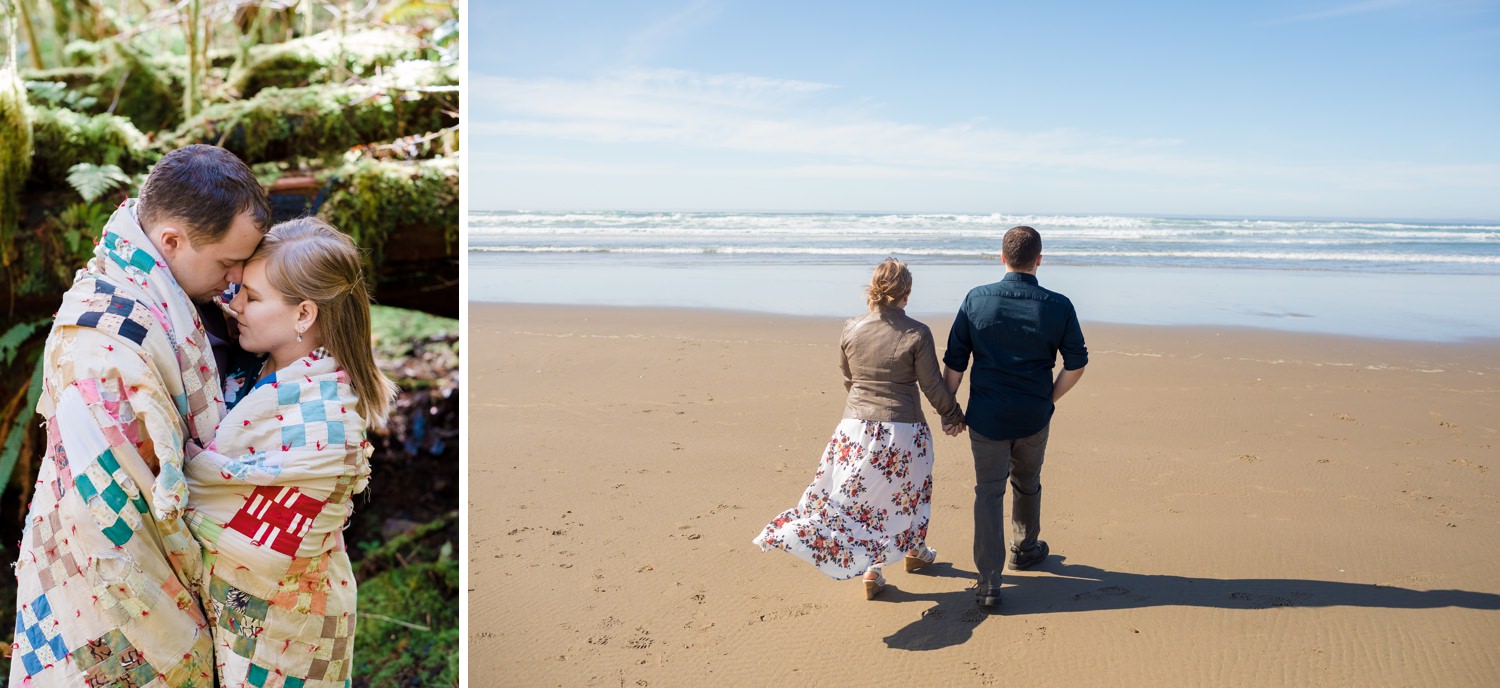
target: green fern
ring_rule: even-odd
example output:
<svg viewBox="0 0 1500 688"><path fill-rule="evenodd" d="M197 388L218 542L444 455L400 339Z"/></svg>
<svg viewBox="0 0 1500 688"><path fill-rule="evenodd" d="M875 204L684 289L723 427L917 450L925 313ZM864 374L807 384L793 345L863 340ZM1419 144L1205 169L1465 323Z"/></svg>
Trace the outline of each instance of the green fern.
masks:
<svg viewBox="0 0 1500 688"><path fill-rule="evenodd" d="M37 406L42 389L44 366L40 356L35 366L28 389L25 406L16 416L14 422L6 436L4 445L0 447L0 487L8 486L19 457L20 447L28 426L36 420L33 409Z"/></svg>
<svg viewBox="0 0 1500 688"><path fill-rule="evenodd" d="M90 163L78 163L70 168L66 180L87 202L91 202L113 189L128 184L131 180L120 167L111 164L97 165Z"/></svg>
<svg viewBox="0 0 1500 688"><path fill-rule="evenodd" d="M3 359L3 365L8 366L12 363L21 346L27 341L35 330L47 321L39 320L32 322L25 322L14 325L0 335L0 359Z"/></svg>
<svg viewBox="0 0 1500 688"><path fill-rule="evenodd" d="M28 80L24 82L33 104L62 108L78 112L88 111L98 105L98 98L69 88L67 83L58 81L38 81Z"/></svg>

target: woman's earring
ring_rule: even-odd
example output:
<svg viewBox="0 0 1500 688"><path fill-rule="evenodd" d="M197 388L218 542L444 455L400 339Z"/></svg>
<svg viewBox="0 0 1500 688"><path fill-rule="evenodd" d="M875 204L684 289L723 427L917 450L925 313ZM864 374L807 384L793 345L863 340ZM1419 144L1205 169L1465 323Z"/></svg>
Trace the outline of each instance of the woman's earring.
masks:
<svg viewBox="0 0 1500 688"><path fill-rule="evenodd" d="M303 330L299 328L295 331L297 332L296 341L300 343L303 341Z"/></svg>

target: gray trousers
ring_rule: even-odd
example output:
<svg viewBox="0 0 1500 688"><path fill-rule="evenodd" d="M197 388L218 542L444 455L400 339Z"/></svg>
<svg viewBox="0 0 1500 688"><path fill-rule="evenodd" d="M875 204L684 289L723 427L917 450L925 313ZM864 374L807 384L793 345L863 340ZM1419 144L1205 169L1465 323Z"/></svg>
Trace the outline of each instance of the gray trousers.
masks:
<svg viewBox="0 0 1500 688"><path fill-rule="evenodd" d="M1036 546L1040 528L1040 477L1050 425L1033 435L1020 439L994 440L969 429L976 474L974 513L974 558L979 576L980 589L1000 587L1001 576L1009 551L1026 551ZM1008 550L1005 545L1003 500L1008 480L1014 489L1011 512L1013 543Z"/></svg>

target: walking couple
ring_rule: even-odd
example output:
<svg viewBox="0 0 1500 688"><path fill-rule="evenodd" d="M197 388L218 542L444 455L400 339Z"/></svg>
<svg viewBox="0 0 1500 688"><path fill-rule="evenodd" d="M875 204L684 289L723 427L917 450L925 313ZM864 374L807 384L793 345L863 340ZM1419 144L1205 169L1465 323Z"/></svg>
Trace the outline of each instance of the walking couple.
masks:
<svg viewBox="0 0 1500 688"><path fill-rule="evenodd" d="M137 198L122 203L105 226L94 255L64 297L43 352L43 389L37 411L45 418L47 445L19 548L17 618L9 686L346 686L351 675L356 585L342 535L354 494L366 488L370 447L365 431L382 423L395 387L377 370L370 345L369 303L358 249L350 239L319 219L305 218L269 227L269 199L247 166L222 148L195 144L169 153L152 169ZM239 288L227 305L223 299L232 282Z"/></svg>
<svg viewBox="0 0 1500 688"><path fill-rule="evenodd" d="M1035 274L1041 261L1041 238L1033 228L1019 225L1003 235L1002 258L1008 272L1001 281L971 289L956 316L940 370L930 329L904 313L912 286L911 274L902 262L889 258L875 269L867 294L869 313L846 322L841 338L841 365L848 394L844 415L826 448L812 482L796 506L776 517L754 541L765 551L775 546L798 556L840 581L862 574L867 599L872 599L886 586L882 568L900 555L908 572L934 564L938 553L926 545L932 489L933 442L922 412L918 387L941 417L944 432L953 437L968 429L976 472L974 557L978 572L976 599L984 607L999 605L1002 568L1026 569L1046 559L1049 545L1040 538L1041 469L1055 402L1079 381L1087 361L1087 350L1074 308L1065 296L1040 287ZM1005 547L1002 501L1008 480L1014 490L1011 509L1012 543ZM954 396L973 357L969 410L965 413ZM1064 370L1051 376L1060 352Z"/></svg>

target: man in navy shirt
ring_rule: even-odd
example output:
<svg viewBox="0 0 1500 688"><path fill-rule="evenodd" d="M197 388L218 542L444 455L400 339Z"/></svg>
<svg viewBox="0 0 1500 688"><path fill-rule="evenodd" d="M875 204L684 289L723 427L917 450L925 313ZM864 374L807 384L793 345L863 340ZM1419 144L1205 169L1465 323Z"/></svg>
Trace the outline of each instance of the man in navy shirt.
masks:
<svg viewBox="0 0 1500 688"><path fill-rule="evenodd" d="M943 427L951 435L968 428L976 467L974 555L979 577L976 596L980 606L999 605L1002 568L1007 562L1012 569L1027 569L1045 560L1050 549L1040 538L1040 475L1054 403L1078 382L1087 363L1087 350L1073 305L1065 296L1040 287L1035 274L1041 259L1041 238L1034 228L1018 225L1004 234L1002 258L1008 272L1001 281L971 289L957 314L943 359L945 381L950 390L957 389L973 357L970 397L964 424ZM1007 479L1014 489L1011 518L1013 541L1007 552L1004 539L1003 502ZM1063 369L1053 378L1058 353L1062 353Z"/></svg>

